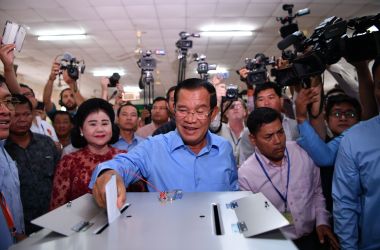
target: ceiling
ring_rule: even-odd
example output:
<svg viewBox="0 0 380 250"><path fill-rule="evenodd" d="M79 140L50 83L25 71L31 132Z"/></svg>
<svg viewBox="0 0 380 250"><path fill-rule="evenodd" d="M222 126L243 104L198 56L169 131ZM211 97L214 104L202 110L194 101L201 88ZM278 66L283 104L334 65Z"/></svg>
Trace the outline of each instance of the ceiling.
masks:
<svg viewBox="0 0 380 250"><path fill-rule="evenodd" d="M122 83L129 86L137 86L140 73L133 52L137 45L136 32L142 31L141 45L143 49L165 49L166 56L155 56L159 61L157 67L159 74L155 73L155 96L164 95L167 89L176 83L178 62L175 44L181 31L200 32L203 26L218 25L249 25L255 30L252 37L202 37L193 39L193 47L189 52L205 54L209 63L214 63L229 70L230 74L229 83L240 83L235 70L243 66L245 58L252 57L260 51L269 56L279 56L280 52L276 46L280 38L278 31L280 26L275 17L286 16L286 12L282 10L282 4L291 2L295 4L294 11L307 7L311 9L311 14L298 18L299 29L306 30L311 34L313 30L324 18L334 15L346 19L380 12L380 0L296 0L290 1L270 0L77 0L0 0L0 23L10 20L28 26L28 33L22 51L16 54L16 63L20 80L31 85L36 91L38 97L42 98L42 89L48 78L52 62L56 56L67 51L75 55L77 59L85 59L86 69L79 81L80 89L85 97L100 96L100 78L92 75L93 70L109 67L124 69L127 74L120 79ZM37 34L43 31L60 29L83 29L88 36L86 40L68 41L37 41ZM188 64L186 77L195 76L196 62ZM57 84L55 84L55 92L59 91Z"/></svg>

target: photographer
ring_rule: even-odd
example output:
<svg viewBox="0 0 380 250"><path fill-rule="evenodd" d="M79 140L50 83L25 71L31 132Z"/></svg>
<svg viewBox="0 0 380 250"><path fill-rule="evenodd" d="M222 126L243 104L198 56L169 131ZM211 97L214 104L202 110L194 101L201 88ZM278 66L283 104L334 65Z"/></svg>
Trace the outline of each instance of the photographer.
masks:
<svg viewBox="0 0 380 250"><path fill-rule="evenodd" d="M76 113L77 108L80 104L84 102L84 98L79 91L76 79L71 78L69 74L67 69L63 69L62 73L64 82L68 84L69 88L67 88L61 91L60 96L59 104L64 107L65 107L68 112L73 115ZM45 107L46 112L50 119L52 118L57 109L55 105L51 100L53 88L53 84L59 74L60 74L61 66L59 62L54 61L52 65L51 71L47 82L44 88L43 95L43 100Z"/></svg>

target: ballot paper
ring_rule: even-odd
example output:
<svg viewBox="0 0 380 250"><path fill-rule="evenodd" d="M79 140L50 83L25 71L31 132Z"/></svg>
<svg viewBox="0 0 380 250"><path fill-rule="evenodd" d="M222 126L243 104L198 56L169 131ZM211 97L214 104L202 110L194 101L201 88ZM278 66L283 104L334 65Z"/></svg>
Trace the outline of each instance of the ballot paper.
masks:
<svg viewBox="0 0 380 250"><path fill-rule="evenodd" d="M108 223L110 224L116 220L120 215L120 211L117 207L117 193L116 176L114 175L113 174L111 178L106 185L105 190L106 188L106 199L107 209Z"/></svg>

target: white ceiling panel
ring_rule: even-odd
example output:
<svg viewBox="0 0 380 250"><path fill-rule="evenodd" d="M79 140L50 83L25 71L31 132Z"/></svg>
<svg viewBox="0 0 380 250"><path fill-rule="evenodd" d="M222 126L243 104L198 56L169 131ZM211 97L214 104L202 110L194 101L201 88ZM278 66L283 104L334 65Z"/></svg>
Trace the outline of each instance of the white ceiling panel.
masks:
<svg viewBox="0 0 380 250"><path fill-rule="evenodd" d="M230 17L243 16L245 11L247 7L247 4L241 3L243 4L229 3L219 3L216 8L215 12L215 16L220 17Z"/></svg>
<svg viewBox="0 0 380 250"><path fill-rule="evenodd" d="M11 10L7 11L7 14L11 16L14 20L18 20L16 21L22 23L37 22L41 22L45 20L37 13L37 12L32 9L25 9L23 10Z"/></svg>
<svg viewBox="0 0 380 250"><path fill-rule="evenodd" d="M253 3L249 4L245 12L245 16L253 17L268 16L272 16L273 13L278 5L278 3Z"/></svg>
<svg viewBox="0 0 380 250"><path fill-rule="evenodd" d="M102 19L113 19L116 17L120 17L124 18L128 15L127 14L123 6L103 6L101 7L95 6L96 11L97 11Z"/></svg>
<svg viewBox="0 0 380 250"><path fill-rule="evenodd" d="M215 13L216 8L216 4L206 4L202 3L204 4L189 4L187 7L187 11L186 16L190 18L194 18L205 17L207 18L214 15Z"/></svg>
<svg viewBox="0 0 380 250"><path fill-rule="evenodd" d="M95 9L91 6L89 6L78 8L78 6L74 5L65 5L64 8L65 8L67 13L75 20L96 20L98 17L98 15Z"/></svg>
<svg viewBox="0 0 380 250"><path fill-rule="evenodd" d="M166 5L157 4L156 6L159 18L163 19L164 18L168 17L173 18L182 17L182 18L186 15L185 6L185 5L174 4Z"/></svg>
<svg viewBox="0 0 380 250"><path fill-rule="evenodd" d="M135 19L140 19L143 17L147 19L157 19L157 15L156 13L155 6L153 5L131 5L133 6L128 6L125 8L130 18Z"/></svg>
<svg viewBox="0 0 380 250"><path fill-rule="evenodd" d="M49 22L54 21L67 21L71 20L71 18L67 11L63 8L38 8L40 9L35 9L38 14L45 19L45 21Z"/></svg>

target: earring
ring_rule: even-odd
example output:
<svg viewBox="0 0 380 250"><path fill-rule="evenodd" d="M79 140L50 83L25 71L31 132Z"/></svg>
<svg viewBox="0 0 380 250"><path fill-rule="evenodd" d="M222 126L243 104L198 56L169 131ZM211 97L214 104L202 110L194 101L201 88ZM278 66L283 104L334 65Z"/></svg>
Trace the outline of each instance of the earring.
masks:
<svg viewBox="0 0 380 250"><path fill-rule="evenodd" d="M83 137L83 133L81 132L80 131L80 136Z"/></svg>

